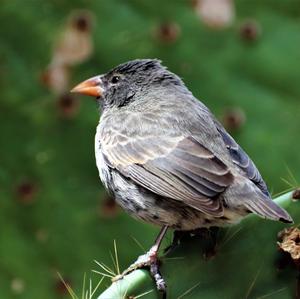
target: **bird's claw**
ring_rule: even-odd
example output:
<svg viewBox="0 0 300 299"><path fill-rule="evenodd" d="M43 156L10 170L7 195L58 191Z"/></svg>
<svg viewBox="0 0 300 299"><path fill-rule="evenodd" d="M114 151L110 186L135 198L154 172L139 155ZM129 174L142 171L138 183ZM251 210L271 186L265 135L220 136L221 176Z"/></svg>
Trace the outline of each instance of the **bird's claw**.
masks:
<svg viewBox="0 0 300 299"><path fill-rule="evenodd" d="M150 273L154 280L156 284L157 290L163 293L163 298L166 298L166 284L159 270L159 261L157 257L158 249L158 248L155 244L147 253L138 257L136 261L132 264L124 271L119 275L115 276L112 280L112 282L115 282L123 278L128 274L134 271L135 270L144 268L148 268L150 269Z"/></svg>
<svg viewBox="0 0 300 299"><path fill-rule="evenodd" d="M159 262L157 261L156 263L152 263L150 266L150 271L151 275L153 278L156 284L157 290L163 293L164 295L166 292L166 284L159 270Z"/></svg>

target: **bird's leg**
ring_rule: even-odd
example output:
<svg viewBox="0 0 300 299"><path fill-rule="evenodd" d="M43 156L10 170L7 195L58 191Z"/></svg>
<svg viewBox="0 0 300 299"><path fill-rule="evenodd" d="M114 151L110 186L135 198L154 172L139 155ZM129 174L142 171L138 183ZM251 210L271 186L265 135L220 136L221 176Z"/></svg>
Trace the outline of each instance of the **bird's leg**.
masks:
<svg viewBox="0 0 300 299"><path fill-rule="evenodd" d="M158 290L164 293L165 295L166 290L166 286L165 282L160 273L159 268L158 252L163 239L168 229L168 226L163 226L157 238L156 239L154 244L146 254L139 256L137 260L131 265L121 274L112 279L114 280L112 281L116 281L122 278L129 273L137 269L143 268L145 267L149 267L151 275L154 279Z"/></svg>

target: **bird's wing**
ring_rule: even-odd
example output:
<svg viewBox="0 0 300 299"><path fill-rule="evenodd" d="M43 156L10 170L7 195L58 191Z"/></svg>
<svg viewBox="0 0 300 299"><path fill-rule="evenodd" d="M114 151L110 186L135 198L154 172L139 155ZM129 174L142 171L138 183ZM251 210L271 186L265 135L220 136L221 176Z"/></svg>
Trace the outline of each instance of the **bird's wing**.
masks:
<svg viewBox="0 0 300 299"><path fill-rule="evenodd" d="M258 170L253 162L249 157L243 150L230 135L226 131L220 123L216 120L216 126L228 150L233 162L237 165L256 186L266 195L270 197L267 186Z"/></svg>
<svg viewBox="0 0 300 299"><path fill-rule="evenodd" d="M223 216L223 208L221 203L217 196L224 191L226 187L232 183L233 177L228 167L211 152L191 136L187 137L179 135L159 136L128 136L110 132L109 136L101 136L101 147L104 155L110 166L116 169L125 176L131 179L141 186L159 195L183 202L187 205L203 212L217 217Z"/></svg>

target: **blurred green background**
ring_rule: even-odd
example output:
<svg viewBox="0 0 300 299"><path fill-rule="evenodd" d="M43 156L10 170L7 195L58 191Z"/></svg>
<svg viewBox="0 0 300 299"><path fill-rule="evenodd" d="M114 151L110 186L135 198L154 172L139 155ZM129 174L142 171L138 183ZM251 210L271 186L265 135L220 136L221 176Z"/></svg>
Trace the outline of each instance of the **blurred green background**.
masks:
<svg viewBox="0 0 300 299"><path fill-rule="evenodd" d="M146 249L150 246L158 229L136 221L117 208L112 199L108 198L98 178L94 155L94 135L99 116L95 102L89 98L68 95L68 90L74 85L92 76L105 72L117 64L134 58L159 58L171 70L181 76L192 92L210 108L255 161L274 195L290 187L282 178L294 184L299 177L300 157L299 153L300 107L300 0L203 1L80 0L65 1L2 0L0 4L0 226L0 298L54 299L69 297L57 275L58 271L75 290L80 291L84 273L97 268L94 259L112 265L110 253L113 249L113 240L117 241L121 268L125 268L142 250L133 239L137 239ZM95 282L101 276L93 275ZM108 280L102 287L110 284Z"/></svg>

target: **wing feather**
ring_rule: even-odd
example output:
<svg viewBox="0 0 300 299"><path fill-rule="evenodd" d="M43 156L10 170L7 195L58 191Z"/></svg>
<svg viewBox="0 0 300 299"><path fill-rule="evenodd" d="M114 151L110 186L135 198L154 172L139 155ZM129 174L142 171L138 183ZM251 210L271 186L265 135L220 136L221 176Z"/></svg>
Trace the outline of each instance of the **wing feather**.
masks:
<svg viewBox="0 0 300 299"><path fill-rule="evenodd" d="M156 194L182 202L194 208L217 217L223 215L223 208L221 202L217 197L221 193L232 183L233 177L227 166L221 161L211 152L192 137L177 136L139 137L127 137L126 141L122 133L122 143L108 144L101 142L103 153L110 164L125 176L133 180L138 184ZM118 140L118 136L114 139Z"/></svg>
<svg viewBox="0 0 300 299"><path fill-rule="evenodd" d="M221 125L221 124L216 121L216 125L219 132L222 137L225 144L233 161L239 168L243 170L246 175L266 196L270 197L270 195L267 186L255 165L253 162L245 152L225 130Z"/></svg>

